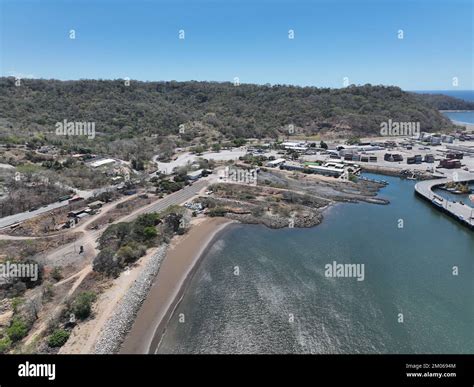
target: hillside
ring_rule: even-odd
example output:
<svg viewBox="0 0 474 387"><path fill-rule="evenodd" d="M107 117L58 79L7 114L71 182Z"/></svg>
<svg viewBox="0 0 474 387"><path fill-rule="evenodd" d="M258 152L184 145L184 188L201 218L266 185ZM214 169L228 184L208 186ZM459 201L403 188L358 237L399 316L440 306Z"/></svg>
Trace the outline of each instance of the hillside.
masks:
<svg viewBox="0 0 474 387"><path fill-rule="evenodd" d="M414 95L419 98L420 101L429 105L439 110L474 110L474 102L471 102L456 98L447 96L442 94L415 94Z"/></svg>
<svg viewBox="0 0 474 387"><path fill-rule="evenodd" d="M179 125L184 125L186 133L179 138L185 142L207 135L203 142L244 137L275 137L280 134L288 135L288 125L294 125L294 134L344 136L379 135L381 121L420 122L421 130L436 131L452 127L451 123L437 111L441 99L404 92L400 88L368 85L334 89L277 85L273 86L206 82L133 82L126 87L123 80L106 81L98 80L65 81L24 79L20 87L15 87L13 78L0 78L0 141L16 142L25 139L90 149L96 152L118 154L126 158L129 153L147 151L153 143L162 141L163 136L179 134ZM54 133L55 123L63 120L95 122L97 139L74 138L72 142L65 138L59 138ZM449 97L444 97L450 107L465 102Z"/></svg>

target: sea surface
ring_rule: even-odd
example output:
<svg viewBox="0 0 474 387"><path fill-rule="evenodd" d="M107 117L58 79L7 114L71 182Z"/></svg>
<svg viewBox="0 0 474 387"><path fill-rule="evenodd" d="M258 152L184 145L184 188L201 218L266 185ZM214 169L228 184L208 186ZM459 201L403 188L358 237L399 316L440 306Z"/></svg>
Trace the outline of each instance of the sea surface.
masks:
<svg viewBox="0 0 474 387"><path fill-rule="evenodd" d="M460 122L474 124L474 111L468 111L464 112L443 112L443 114L451 120L455 122Z"/></svg>
<svg viewBox="0 0 474 387"><path fill-rule="evenodd" d="M390 184L378 194L392 202L388 205L360 204L338 204L326 211L323 223L315 228L272 230L260 225L233 225L215 242L203 259L171 320L157 353L474 353L474 233L414 195L413 181L383 176ZM364 281L354 278L329 278L325 276L325 265L334 262L364 264ZM453 275L453 267L458 267L458 275ZM366 174L376 179L381 176Z"/></svg>
<svg viewBox="0 0 474 387"><path fill-rule="evenodd" d="M440 94L465 100L466 101L474 102L474 90L432 90L430 91L415 91L413 92L424 94ZM444 112L443 114L447 117L453 121L474 124L474 111L467 111L465 112Z"/></svg>
<svg viewBox="0 0 474 387"><path fill-rule="evenodd" d="M446 190L435 188L433 191L440 196L450 201L461 202L462 202L466 205L471 207L474 208L474 203L470 198L474 192L474 184L472 183L468 185L471 189L471 194L458 194L452 193Z"/></svg>

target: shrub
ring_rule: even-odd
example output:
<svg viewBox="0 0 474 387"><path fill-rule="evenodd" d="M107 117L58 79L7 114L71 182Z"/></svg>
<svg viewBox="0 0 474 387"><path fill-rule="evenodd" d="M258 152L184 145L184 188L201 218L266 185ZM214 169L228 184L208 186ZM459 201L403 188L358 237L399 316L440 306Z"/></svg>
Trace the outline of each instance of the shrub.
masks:
<svg viewBox="0 0 474 387"><path fill-rule="evenodd" d="M57 329L49 336L48 340L48 344L50 347L54 347L54 348L63 346L65 344L69 337L70 333L67 331L63 329Z"/></svg>
<svg viewBox="0 0 474 387"><path fill-rule="evenodd" d="M208 213L209 216L212 217L224 217L227 212L228 211L224 208L220 207L215 207L217 208L210 209Z"/></svg>
<svg viewBox="0 0 474 387"><path fill-rule="evenodd" d="M14 317L12 321L10 326L6 330L8 337L12 340L10 341L14 342L18 341L25 337L28 333L28 328L26 323L19 317Z"/></svg>
<svg viewBox="0 0 474 387"><path fill-rule="evenodd" d="M63 278L62 273L62 271L60 267L54 267L54 268L51 272L51 276L54 280L58 282Z"/></svg>
<svg viewBox="0 0 474 387"><path fill-rule="evenodd" d="M143 231L143 233L146 239L151 239L157 236L157 231L155 227L149 226L151 227L145 227Z"/></svg>
<svg viewBox="0 0 474 387"><path fill-rule="evenodd" d="M92 303L95 301L96 297L95 293L91 292L84 292L79 294L76 298L72 304L71 309L71 313L73 313L76 318L83 320L90 316L91 312Z"/></svg>
<svg viewBox="0 0 474 387"><path fill-rule="evenodd" d="M7 352L10 348L12 344L12 343L11 339L7 336L6 336L0 339L0 354L3 354Z"/></svg>

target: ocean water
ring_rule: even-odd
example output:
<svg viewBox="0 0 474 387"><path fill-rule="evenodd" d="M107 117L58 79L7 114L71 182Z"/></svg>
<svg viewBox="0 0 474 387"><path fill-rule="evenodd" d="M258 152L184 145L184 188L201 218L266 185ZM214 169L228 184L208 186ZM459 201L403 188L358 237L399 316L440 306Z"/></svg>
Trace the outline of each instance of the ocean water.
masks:
<svg viewBox="0 0 474 387"><path fill-rule="evenodd" d="M455 121L474 124L474 111L467 111L465 112L443 112L444 115L453 121Z"/></svg>
<svg viewBox="0 0 474 387"><path fill-rule="evenodd" d="M474 203L470 198L471 194L455 194L445 190L439 189L434 189L434 193L435 192L440 196L449 200L450 201L462 202L466 205L474 208ZM468 184L471 189L472 194L474 194L474 184Z"/></svg>
<svg viewBox="0 0 474 387"><path fill-rule="evenodd" d="M235 225L226 230L204 257L172 318L157 353L474 353L474 233L440 212L414 195L414 182L385 176L389 184L379 195L390 200L391 204L384 206L368 204L339 204L329 209L322 224L314 228L273 230L257 225ZM325 265L334 262L364 264L364 281L354 278L326 278ZM453 266L459 267L459 275L453 275Z"/></svg>
<svg viewBox="0 0 474 387"><path fill-rule="evenodd" d="M415 91L416 93L429 94L441 94L465 100L466 101L474 102L474 90L432 90L430 91ZM457 121L461 122L474 124L474 111L467 111L465 112L444 112L443 114L447 117L453 121Z"/></svg>

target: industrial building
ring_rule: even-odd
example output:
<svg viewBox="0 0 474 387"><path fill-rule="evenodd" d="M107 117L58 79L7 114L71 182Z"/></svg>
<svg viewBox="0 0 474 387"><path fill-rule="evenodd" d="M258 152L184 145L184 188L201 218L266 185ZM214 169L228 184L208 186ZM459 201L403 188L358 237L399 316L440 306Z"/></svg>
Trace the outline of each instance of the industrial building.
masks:
<svg viewBox="0 0 474 387"><path fill-rule="evenodd" d="M327 163L322 166L320 165L310 163L302 164L297 163L293 162L287 162L281 165L280 164L280 169L295 171L300 171L306 173L313 173L322 175L327 176L336 177L340 177L344 172L344 165L336 163Z"/></svg>

